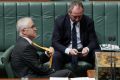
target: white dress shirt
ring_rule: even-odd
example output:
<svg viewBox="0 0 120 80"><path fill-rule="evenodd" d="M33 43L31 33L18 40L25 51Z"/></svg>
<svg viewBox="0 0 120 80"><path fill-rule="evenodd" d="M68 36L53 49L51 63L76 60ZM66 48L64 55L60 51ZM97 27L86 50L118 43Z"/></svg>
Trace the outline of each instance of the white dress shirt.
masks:
<svg viewBox="0 0 120 80"><path fill-rule="evenodd" d="M80 23L79 22L75 25L76 29L76 31L77 35L76 33L77 37L77 49L79 49L83 47L82 43L81 45L80 32ZM68 54L69 54L69 53L72 48L72 39L71 39L70 43L68 47L67 49L66 47L65 53ZM73 23L73 22L70 18L71 26L71 31L72 33ZM72 36L70 37L72 38Z"/></svg>

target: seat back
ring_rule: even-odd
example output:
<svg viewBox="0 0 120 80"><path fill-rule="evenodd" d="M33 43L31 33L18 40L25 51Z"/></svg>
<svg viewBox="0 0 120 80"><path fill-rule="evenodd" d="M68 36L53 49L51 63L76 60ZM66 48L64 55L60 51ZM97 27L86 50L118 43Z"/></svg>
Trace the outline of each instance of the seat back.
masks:
<svg viewBox="0 0 120 80"><path fill-rule="evenodd" d="M11 46L3 55L1 58L1 60L3 64L8 77L9 78L14 78L15 77L13 72L12 69L10 62L10 56L12 52L12 50L14 46Z"/></svg>
<svg viewBox="0 0 120 80"><path fill-rule="evenodd" d="M51 44L51 36L54 24L55 19L59 16L64 14L67 13L69 2L60 1L57 2L1 2L0 5L0 51L3 52L12 45L15 44L16 40L18 35L16 29L16 22L19 18L28 16L32 17L38 30L38 36L36 40L41 45L49 47ZM93 19L95 23L95 29L100 43L110 43L108 39L109 36L115 36L116 38L117 39L113 42L111 43L115 44L120 45L120 14L120 2L97 2L95 1L91 2L85 1L87 2L83 2L84 7L85 11L84 13Z"/></svg>
<svg viewBox="0 0 120 80"><path fill-rule="evenodd" d="M51 44L51 40L52 32L54 24L55 19L59 16L64 14L67 13L68 7L70 2L68 1L58 1L54 2L50 1L52 2L0 2L0 54L4 53L4 51L16 42L18 34L16 30L16 23L19 18L28 16L32 17L34 21L38 31L38 36L35 40L37 43L43 46L49 47ZM110 2L100 1L102 2L94 1L85 1L87 2L83 2L84 8L84 13L90 17L94 20L95 28L98 38L99 42L102 43L108 43L120 45L120 14L120 2L108 1ZM109 36L113 36L117 39L111 43L108 39ZM0 61L0 68L1 66L2 65ZM7 66L10 66L9 62ZM7 61L6 63L3 64L7 64Z"/></svg>

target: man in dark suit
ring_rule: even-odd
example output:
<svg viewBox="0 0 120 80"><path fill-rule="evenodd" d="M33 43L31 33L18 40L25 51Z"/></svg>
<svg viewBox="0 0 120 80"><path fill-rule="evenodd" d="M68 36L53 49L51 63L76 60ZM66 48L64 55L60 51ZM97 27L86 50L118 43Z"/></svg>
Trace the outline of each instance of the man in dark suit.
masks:
<svg viewBox="0 0 120 80"><path fill-rule="evenodd" d="M85 61L92 64L94 68L94 53L95 49L99 49L98 41L97 38L94 27L94 23L92 19L85 15L84 14L84 9L83 4L79 1L73 1L70 5L69 9L67 14L59 17L55 20L55 24L53 32L52 41L52 46L54 47L55 51L53 58L53 67L55 70L59 70L62 69L67 62L71 62L72 67L75 69L77 68L78 62L79 61Z"/></svg>
<svg viewBox="0 0 120 80"><path fill-rule="evenodd" d="M15 46L11 55L11 65L16 76L17 77L45 77L73 77L72 73L71 71L66 69L64 70L56 71L56 73L53 69L49 69L48 67L43 66L43 63L47 62L49 59L49 57L52 53L52 49L50 46L50 51L45 53L43 53L40 57L37 53L37 49L36 47L32 45L32 40L37 36L36 31L37 30L31 18L29 17L24 17L26 18L22 18L18 20L17 25L17 30L19 33L19 37L17 41Z"/></svg>

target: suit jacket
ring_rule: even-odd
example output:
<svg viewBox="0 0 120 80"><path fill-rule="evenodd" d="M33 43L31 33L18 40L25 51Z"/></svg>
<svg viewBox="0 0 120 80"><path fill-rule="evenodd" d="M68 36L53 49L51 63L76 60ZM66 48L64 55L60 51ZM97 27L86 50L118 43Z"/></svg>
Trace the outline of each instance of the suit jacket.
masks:
<svg viewBox="0 0 120 80"><path fill-rule="evenodd" d="M52 40L52 45L55 49L56 50L60 52L64 53L66 48L67 48L70 43L71 39L71 28L70 19L68 14L66 14L66 15L58 17L55 22L53 33ZM81 43L83 46L84 47L88 47L90 51L94 50L95 49L99 49L98 41L97 38L94 27L94 23L93 20L88 17L89 16L83 15L82 19L80 21L80 35Z"/></svg>
<svg viewBox="0 0 120 80"><path fill-rule="evenodd" d="M34 74L39 75L44 75L48 74L49 70L48 68L43 67L43 66L42 64L50 59L44 54L43 53L40 57L37 53L37 51L35 47L30 44L27 40L21 37L17 40L17 41L15 46L11 55L11 65L16 76L19 77L23 77L25 76Z"/></svg>

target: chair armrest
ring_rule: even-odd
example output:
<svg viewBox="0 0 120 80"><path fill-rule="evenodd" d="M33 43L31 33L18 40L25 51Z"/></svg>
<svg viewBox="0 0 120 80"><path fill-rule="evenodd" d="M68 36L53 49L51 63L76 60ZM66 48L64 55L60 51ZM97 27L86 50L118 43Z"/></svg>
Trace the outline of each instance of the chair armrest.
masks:
<svg viewBox="0 0 120 80"><path fill-rule="evenodd" d="M13 45L9 47L3 54L1 58L1 62L3 63L8 62L10 57L9 57L11 54L12 50L14 47L14 45Z"/></svg>

